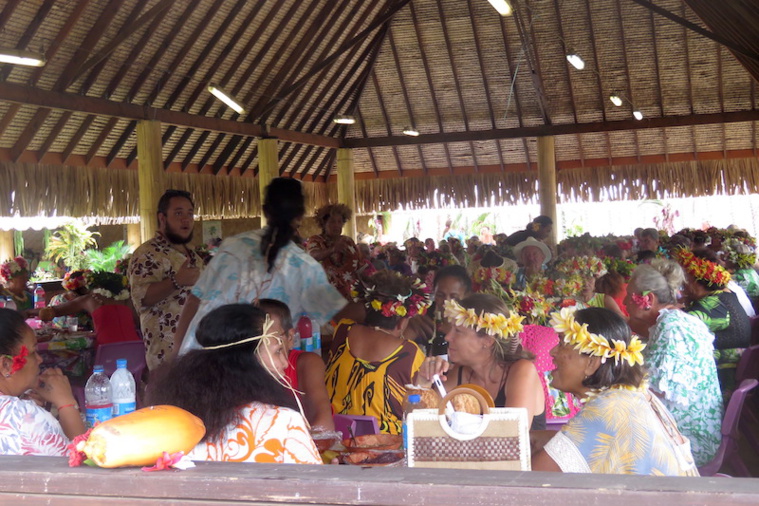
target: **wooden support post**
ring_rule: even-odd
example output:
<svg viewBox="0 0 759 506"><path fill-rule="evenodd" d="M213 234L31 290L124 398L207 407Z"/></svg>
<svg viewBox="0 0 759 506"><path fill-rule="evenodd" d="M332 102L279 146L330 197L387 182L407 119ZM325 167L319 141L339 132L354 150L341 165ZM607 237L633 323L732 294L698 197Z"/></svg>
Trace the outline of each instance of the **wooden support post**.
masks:
<svg viewBox="0 0 759 506"><path fill-rule="evenodd" d="M0 229L0 262L3 262L7 260L15 257L14 250L14 230L5 231Z"/></svg>
<svg viewBox="0 0 759 506"><path fill-rule="evenodd" d="M260 198L262 208L265 198L266 188L273 179L279 177L278 148L278 138L263 138L258 140L259 173L258 171ZM261 228L266 227L266 220L263 213L263 209L261 209Z"/></svg>
<svg viewBox="0 0 759 506"><path fill-rule="evenodd" d="M140 243L144 242L154 237L157 229L157 207L158 201L163 192L164 178L161 132L161 122L153 120L140 120L137 125L137 146L140 218Z"/></svg>
<svg viewBox="0 0 759 506"><path fill-rule="evenodd" d="M548 239L551 248L555 250L558 226L556 209L557 195L555 144L554 137L551 136L537 137L538 170L539 172L539 193L541 214L550 217L554 223L551 234Z"/></svg>
<svg viewBox="0 0 759 506"><path fill-rule="evenodd" d="M354 175L354 164L353 153L351 149L341 148L337 150L337 166L338 202L347 205L353 212L353 218L346 223L347 230L346 235L350 237L355 241L357 233L356 220L357 220L356 211Z"/></svg>
<svg viewBox="0 0 759 506"><path fill-rule="evenodd" d="M139 246L143 243L141 236L140 223L133 224L126 224L127 240L127 244L129 245L132 252Z"/></svg>

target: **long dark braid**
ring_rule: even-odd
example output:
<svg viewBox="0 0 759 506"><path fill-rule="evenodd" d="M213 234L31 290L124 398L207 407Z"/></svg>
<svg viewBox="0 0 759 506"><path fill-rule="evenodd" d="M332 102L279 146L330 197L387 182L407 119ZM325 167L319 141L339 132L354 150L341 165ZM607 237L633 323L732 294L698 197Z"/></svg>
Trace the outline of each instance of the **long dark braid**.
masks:
<svg viewBox="0 0 759 506"><path fill-rule="evenodd" d="M294 220L303 216L305 212L305 202L300 181L289 178L274 178L267 188L263 208L267 223L261 243L261 252L267 263L267 272L272 272L279 250L292 241L297 231L291 224Z"/></svg>

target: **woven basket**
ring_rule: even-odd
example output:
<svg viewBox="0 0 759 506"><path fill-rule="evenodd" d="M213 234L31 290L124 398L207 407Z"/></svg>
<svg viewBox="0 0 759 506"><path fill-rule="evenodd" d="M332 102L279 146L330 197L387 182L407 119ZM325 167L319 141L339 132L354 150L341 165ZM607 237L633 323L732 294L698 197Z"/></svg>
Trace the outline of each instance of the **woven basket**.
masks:
<svg viewBox="0 0 759 506"><path fill-rule="evenodd" d="M489 408L484 399L478 392L465 388L458 388L451 392L441 401L438 409L415 410L407 416L406 428L408 440L407 467L446 468L504 470L526 471L530 469L530 454L527 412L526 408ZM461 394L473 395L480 402L482 421L477 431L472 434L461 434L454 432L449 425L445 413L445 405L455 396Z"/></svg>

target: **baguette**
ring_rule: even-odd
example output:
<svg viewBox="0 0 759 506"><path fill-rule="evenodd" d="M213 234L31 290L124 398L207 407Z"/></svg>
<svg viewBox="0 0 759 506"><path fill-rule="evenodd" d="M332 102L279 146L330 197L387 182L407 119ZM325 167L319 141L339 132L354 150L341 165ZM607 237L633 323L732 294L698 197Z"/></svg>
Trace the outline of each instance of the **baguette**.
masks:
<svg viewBox="0 0 759 506"><path fill-rule="evenodd" d="M99 467L110 468L129 466L146 466L155 464L157 459L165 452L171 454L181 451L187 454L198 444L205 434L205 427L199 418L178 407L166 405L160 405L141 409L109 420L96 426L80 450Z"/></svg>

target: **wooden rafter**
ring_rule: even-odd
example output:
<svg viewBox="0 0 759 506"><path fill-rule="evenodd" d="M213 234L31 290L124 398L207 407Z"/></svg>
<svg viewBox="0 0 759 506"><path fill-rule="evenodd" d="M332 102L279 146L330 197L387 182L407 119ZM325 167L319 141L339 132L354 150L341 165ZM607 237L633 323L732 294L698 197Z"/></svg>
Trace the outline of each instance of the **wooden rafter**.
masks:
<svg viewBox="0 0 759 506"><path fill-rule="evenodd" d="M261 10L264 4L259 1L249 12L227 44L222 50L220 57L216 58L205 73L205 78L193 91L185 103L185 110L190 110L199 99L206 88L207 82L215 75L218 68L224 61L226 57L243 37ZM257 30L252 34L234 61L218 84L224 87L249 54L265 26L259 26ZM193 132L190 128L183 133L183 139L176 143L169 156L164 161L165 167L171 163ZM209 95L198 114L205 115L210 110L215 99ZM164 144L170 139L176 128L170 127L166 132ZM263 21L263 25L267 24L268 17ZM273 12L269 12L270 16L273 16Z"/></svg>
<svg viewBox="0 0 759 506"><path fill-rule="evenodd" d="M503 41L505 54L507 62L509 75L512 81L511 85L512 85L514 92L514 101L517 114L518 123L520 127L524 126L522 115L522 111L517 82L518 74L512 60L508 39L508 35L506 29L505 18L499 16L499 24ZM526 138L522 138L522 144L525 156L527 167L532 167L528 144Z"/></svg>
<svg viewBox="0 0 759 506"><path fill-rule="evenodd" d="M177 111L154 108L134 104L115 102L92 97L85 97L73 94L35 89L20 85L5 83L0 83L0 100L10 102L33 105L45 108L58 109L110 117L117 117L133 120L154 119L166 124L172 124L180 126L255 137L265 136L270 134L287 140L309 144L313 143L325 147L335 148L340 147L340 140L315 134L272 128L267 132L259 125L226 120L220 118L202 117Z"/></svg>
<svg viewBox="0 0 759 506"><path fill-rule="evenodd" d="M467 0L467 7L474 37L475 48L485 91L485 96L492 129L497 128L496 120L496 116L491 97L491 90L481 47L479 37L476 18L474 14L474 10L472 4L472 0ZM503 155L500 140L495 140L499 162L503 171L505 169ZM426 173L427 169L423 162L423 168ZM420 150L421 157L421 147Z"/></svg>
<svg viewBox="0 0 759 506"><path fill-rule="evenodd" d="M531 71L531 80L537 96L544 124L551 125L550 108L550 104L544 88L540 67L540 63L536 41L532 24L532 14L529 4L524 4L527 15L527 25L518 7L513 12L513 17L516 24L517 30L527 62Z"/></svg>
<svg viewBox="0 0 759 506"><path fill-rule="evenodd" d="M195 45L207 25L200 23L194 29L184 44L165 71L163 76L169 76L177 69ZM177 30L172 32L166 40L167 46L176 37L182 25L197 9L200 4L200 0L195 0L195 4L189 4L183 14L182 18L176 23ZM132 89L135 93L141 88L153 67L146 69L134 84ZM158 84L154 86L145 101L145 105L151 105L161 91L160 80ZM174 91L163 105L163 109L170 109L181 92L178 93L176 87ZM216 12L221 8L224 0L215 0L207 12L211 13ZM128 164L136 158L137 149L135 145L126 157ZM154 56L156 63L160 60L161 49ZM136 127L136 123L132 123L127 129L131 133ZM187 84L186 77L192 73L188 73L177 88L182 87L182 83ZM122 135L118 142L125 141L129 138ZM199 65L200 57L194 61L193 66Z"/></svg>
<svg viewBox="0 0 759 506"><path fill-rule="evenodd" d="M330 115L336 110L342 110L342 105L337 103L338 98L342 95L359 71L364 61L371 61L366 67L372 66L372 48L378 47L383 36L383 31L379 30L357 58L355 54L362 48L360 44L353 45L345 55L344 64L332 76L325 87L325 91L329 91L329 96L320 94L316 103L320 104L320 108L309 117L304 115L298 124L303 125L308 121L307 131L317 131L322 134L333 136L337 129L333 128L327 132L331 122L325 122L325 116ZM301 151L302 146L294 146L280 167L292 167L290 177L294 175L298 168L314 148L308 147L302 155L298 163L291 162ZM366 10L354 27L358 28L367 20L373 9ZM243 165L243 169L248 169L256 155L255 148ZM346 67L349 63L351 67ZM301 177L305 176L304 172Z"/></svg>
<svg viewBox="0 0 759 506"><path fill-rule="evenodd" d="M250 78L253 72L268 53L270 48L278 38L290 18L290 14L294 11L294 4L275 27L271 36L265 39L264 45L257 53L240 78L230 91L233 95L237 95ZM250 38L246 46L247 50L242 51L240 56L244 56L251 51L252 45L260 39L265 31L273 22L275 14L279 12L283 7L285 0L278 0ZM186 129L164 162L167 167L171 163L191 136L194 131ZM209 95L201 110L200 114L205 115L216 105L216 115L222 114L225 109L216 98ZM226 86L236 70L244 61L238 59L220 82L221 86ZM248 94L242 102L247 102L252 95ZM249 143L251 139L246 139L244 143ZM195 101L189 100L188 105ZM169 128L171 134L174 130Z"/></svg>
<svg viewBox="0 0 759 506"><path fill-rule="evenodd" d="M647 118L641 121L630 119L614 121L573 124L560 124L465 132L452 132L422 135L418 137L378 137L366 139L354 138L346 139L341 143L347 148L394 146L420 144L432 144L446 142L461 142L476 140L510 139L524 137L552 136L658 128L742 122L759 120L759 110L748 110L721 113L697 114L659 118Z"/></svg>
<svg viewBox="0 0 759 506"><path fill-rule="evenodd" d="M308 110L309 103L322 104L328 93L336 91L336 81L343 75L345 70L360 48L357 44L349 51L340 67L336 70L325 69L313 79L309 88L300 93L298 99L290 109L297 111ZM326 43L319 60L327 56L329 50L336 45L340 37L345 33L348 39L353 36L363 24L372 10L371 5L360 2L353 2L353 6L339 26L336 27L332 36ZM302 114L298 120L297 115L292 114L290 120L282 125L288 129L303 130L309 118L309 114ZM301 145L294 146L290 143L284 141L279 148L279 159L281 160L289 150L296 151L300 149ZM272 124L281 124L288 109L282 107L273 119ZM280 168L280 176L284 173L287 163L281 163ZM347 7L347 3L343 3L337 9L344 11ZM362 7L367 7L360 16L359 13ZM225 162L227 160L217 160L217 164Z"/></svg>
<svg viewBox="0 0 759 506"><path fill-rule="evenodd" d="M567 88L569 96L573 118L575 123L579 123L574 93L574 87L572 77L572 71L571 66L565 58L562 58L566 75ZM559 4L559 0L553 0L554 13L555 13L559 36L562 42L566 40ZM576 138L580 159L584 161L584 153L582 141L582 137L578 135L574 137ZM567 51L568 47L563 49Z"/></svg>
<svg viewBox="0 0 759 506"><path fill-rule="evenodd" d="M45 0L38 10L35 16L27 27L16 45L16 48L21 49L27 49L29 44L47 15L55 3L55 0ZM13 70L13 66L8 65L0 71L0 81L5 81Z"/></svg>
<svg viewBox="0 0 759 506"><path fill-rule="evenodd" d="M445 13L443 9L442 2L437 2L438 11L446 48L453 76L454 86L456 90L460 108L461 110L465 131L470 131L469 125L468 116L459 77L451 43L446 21ZM473 165L475 168L479 165L477 158L476 150L473 142L468 142L472 156Z"/></svg>
<svg viewBox="0 0 759 506"><path fill-rule="evenodd" d="M275 54L271 59L265 68L260 74L258 79L250 88L249 94L243 99L243 103L246 104L250 101L253 92L258 92L265 78L271 76L274 68L281 63L285 52L289 48L295 37L295 29L278 48ZM183 169L191 163L192 158L202 146L208 136L204 132L193 146L182 164ZM272 81L263 93L263 96L259 98L259 103L267 99L266 94L271 92L271 86L277 86L277 79L282 77L284 66L282 66L279 72L272 80ZM302 15L303 19L307 19L316 7L317 3L309 3ZM256 122L256 118L250 113L245 117L244 121L249 122ZM235 146L239 144L241 137L235 137L228 142ZM240 115L234 114L232 119L237 119ZM220 106L221 111L226 110L226 106ZM287 17L288 22L292 22L293 18Z"/></svg>
<svg viewBox="0 0 759 506"><path fill-rule="evenodd" d="M94 55L81 64L74 73L76 75L82 75L90 69L106 59L116 48L147 24L152 22L155 18L164 14L175 4L175 0L161 0L136 20L125 23L114 38L104 46Z"/></svg>
<svg viewBox="0 0 759 506"><path fill-rule="evenodd" d="M662 117L666 116L666 112L664 106L664 102L662 88L661 71L659 61L659 55L656 30L656 26L653 11L649 11L653 49L653 58L657 80L657 96L659 107L659 116ZM669 151L666 130L661 129L661 138L663 143L665 160L669 160Z"/></svg>
<svg viewBox="0 0 759 506"><path fill-rule="evenodd" d="M364 122L363 116L360 109L360 106L357 106L356 111L357 118L364 138L368 138L368 134ZM377 163L372 148L368 148L367 150L370 160L375 176L379 176L379 171ZM754 137L755 140L755 134ZM426 168L425 171L426 174Z"/></svg>
<svg viewBox="0 0 759 506"><path fill-rule="evenodd" d="M607 107L607 99L601 79L600 72L601 68L600 64L593 20L590 4L590 0L585 0L585 5L586 21L588 25L588 30L590 35L593 52L594 65L596 70L595 74L598 88L600 109L602 114L603 123L608 121L606 109ZM610 136L608 132L604 132L606 143L608 158L611 162L612 156Z"/></svg>
<svg viewBox="0 0 759 506"><path fill-rule="evenodd" d="M96 116L91 115L86 117L64 150L63 155L64 162L66 161L86 133L87 129L91 126ZM107 62L104 56L103 58L95 62L81 86L80 90L82 94L87 94L91 87L96 81ZM146 0L141 0L135 4L123 25L129 27L136 22L138 15L146 3ZM134 47L125 63L128 64L134 60L142 48ZM118 77L118 73L109 85L108 89L114 89L118 85L118 81L114 82ZM89 69L82 68L77 74L84 75ZM110 95L107 90L103 97L107 99ZM143 44L147 42L147 37L143 36L142 41ZM100 146L95 146L95 151ZM117 46L113 46L112 51ZM149 32L145 33L149 36Z"/></svg>
<svg viewBox="0 0 759 506"><path fill-rule="evenodd" d="M692 81L690 59L690 55L688 39L688 30L684 25L682 30L683 36L684 54L687 83L690 110L691 114L695 114L694 104L693 100L694 98ZM697 133L694 125L691 125L691 136L693 140L693 152L694 156L697 156L698 150ZM684 17L686 8L685 4L681 4L682 14Z"/></svg>
<svg viewBox="0 0 759 506"><path fill-rule="evenodd" d="M419 23L413 3L409 5L412 20L424 70L426 77L428 86L430 90L430 96L438 124L438 128L440 133L444 132L442 116L436 95L435 87L432 79L431 72L424 45L421 33L421 24ZM442 144L450 172L453 173L453 165L448 144Z"/></svg>
<svg viewBox="0 0 759 506"><path fill-rule="evenodd" d="M111 0L91 28L82 42L78 47L72 59L57 80L53 90L64 91L78 76L75 72L76 60L81 59L92 49L105 31L123 2L123 0ZM10 151L12 161L17 161L44 123L52 110L45 108L39 108L32 119L26 126Z"/></svg>
<svg viewBox="0 0 759 506"><path fill-rule="evenodd" d="M85 165L89 164L93 160L97 153L100 147L105 141L108 137L110 133L115 126L118 122L118 118L110 118L98 136L95 142L93 143L85 156Z"/></svg>
<svg viewBox="0 0 759 506"><path fill-rule="evenodd" d="M723 87L722 55L722 46L715 43L717 51L717 69L718 91L718 96L721 112L725 112L725 107ZM722 144L725 155L727 151L726 132L726 127L724 123L721 126Z"/></svg>
<svg viewBox="0 0 759 506"><path fill-rule="evenodd" d="M3 29L15 10L18 6L22 0L8 0L2 11L0 13L0 29Z"/></svg>
<svg viewBox="0 0 759 506"><path fill-rule="evenodd" d="M628 96L629 101L633 104L636 104L635 94L633 93L630 72L630 68L628 59L627 44L625 38L625 32L623 19L620 0L616 0L617 20L619 24L619 30L622 47L622 58L624 65L626 80ZM639 161L641 158L640 148L637 129L632 132L637 156ZM638 105L634 105L634 107L638 107Z"/></svg>
<svg viewBox="0 0 759 506"><path fill-rule="evenodd" d="M281 66L276 76L269 84L263 93L263 98L275 93L278 88L285 86L293 79L300 67L310 61L320 45L314 42L326 37L326 33L339 19L341 11L337 10L334 3L329 3L317 14L315 19L310 21L305 32L284 62L280 61ZM266 116L255 110L255 105L247 117L260 123L266 123ZM218 139L208 149L204 158L208 160L222 140ZM234 146L230 152L239 144L239 138L230 140L229 144ZM216 163L213 172L218 173L224 164ZM305 20L310 16L311 10L307 9L304 15ZM295 32L292 32L290 39L295 39ZM259 101L260 107L263 101Z"/></svg>
<svg viewBox="0 0 759 506"><path fill-rule="evenodd" d="M349 103L346 109L350 115L354 115L358 107L369 80L370 76L374 71L381 48L390 30L391 23L389 18L378 32L374 41L368 45L369 51L369 56L367 62L362 72L352 89L345 95L344 100L348 100ZM346 138L347 129L347 125L334 125L338 127L338 136L342 139ZM335 164L328 164L325 176L325 181L329 178L331 171ZM315 181L318 173L313 176Z"/></svg>
<svg viewBox="0 0 759 506"><path fill-rule="evenodd" d="M388 30L387 38L390 46L398 78L401 88L405 106L408 114L410 124L407 126L416 128L417 124L413 110L413 106L408 93L407 84L403 74L403 71L397 49L394 40L392 26ZM417 151L423 170L427 173L427 167L421 146L417 146ZM363 136L367 138L365 126L361 124L362 128Z"/></svg>
<svg viewBox="0 0 759 506"><path fill-rule="evenodd" d="M49 150L52 145L60 134L72 115L72 111L64 111L41 146L37 153L37 159L41 160Z"/></svg>

